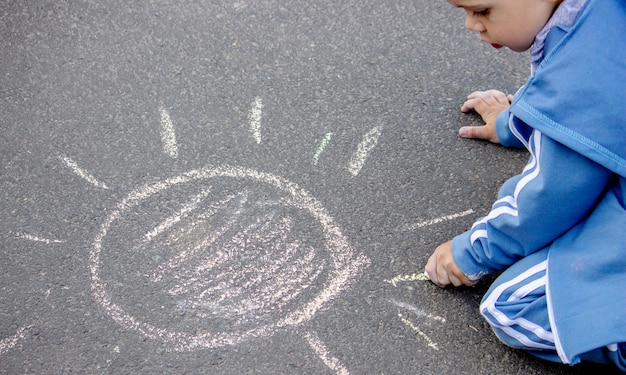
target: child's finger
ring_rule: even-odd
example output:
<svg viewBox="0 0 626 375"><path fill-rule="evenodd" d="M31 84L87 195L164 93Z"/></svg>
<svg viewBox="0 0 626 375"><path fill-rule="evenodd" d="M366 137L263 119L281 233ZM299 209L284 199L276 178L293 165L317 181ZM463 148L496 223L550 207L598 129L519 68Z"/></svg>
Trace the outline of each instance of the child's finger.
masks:
<svg viewBox="0 0 626 375"><path fill-rule="evenodd" d="M498 141L497 135L494 128L485 124L484 126L464 126L459 129L459 135L464 138L479 139L487 140L492 142L497 143Z"/></svg>
<svg viewBox="0 0 626 375"><path fill-rule="evenodd" d="M480 113L480 111L486 107L493 106L499 106L503 105L508 106L512 100L512 96L497 90L488 90L486 91L477 91L472 93L468 96L466 101L462 107L462 112L466 112L470 109L464 110L465 107L470 108L475 110ZM478 107L481 105L482 109Z"/></svg>
<svg viewBox="0 0 626 375"><path fill-rule="evenodd" d="M458 287L464 285L464 283L457 277L453 274L449 274L448 273L450 282L453 286Z"/></svg>
<svg viewBox="0 0 626 375"><path fill-rule="evenodd" d="M437 280L435 284L442 288L444 288L449 285L451 284L449 277L449 275L446 270L442 267L438 267L437 272Z"/></svg>
<svg viewBox="0 0 626 375"><path fill-rule="evenodd" d="M428 260L427 264L425 268L425 272L428 276L431 281L436 285L443 287L440 282L439 279L439 266L437 258L436 253L433 253Z"/></svg>
<svg viewBox="0 0 626 375"><path fill-rule="evenodd" d="M494 101L501 104L505 104L508 105L510 101L509 102L508 96L504 93L500 91L496 90L489 90L484 93L483 98L488 104L490 100L491 101Z"/></svg>
<svg viewBox="0 0 626 375"><path fill-rule="evenodd" d="M464 112L468 112L476 109L476 105L482 100L479 98L473 98L465 101L461 107L461 111Z"/></svg>

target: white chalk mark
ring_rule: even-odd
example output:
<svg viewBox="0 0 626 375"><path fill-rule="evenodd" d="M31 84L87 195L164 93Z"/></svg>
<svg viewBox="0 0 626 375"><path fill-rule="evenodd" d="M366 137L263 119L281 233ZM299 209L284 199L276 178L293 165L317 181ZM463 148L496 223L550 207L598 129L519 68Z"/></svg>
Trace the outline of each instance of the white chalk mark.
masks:
<svg viewBox="0 0 626 375"><path fill-rule="evenodd" d="M317 165L319 160L320 155L321 155L329 143L331 139L333 134L332 132L328 132L325 136L323 140L321 142L314 155L313 160L314 165Z"/></svg>
<svg viewBox="0 0 626 375"><path fill-rule="evenodd" d="M258 96L252 104L252 108L250 109L248 118L249 120L249 124L250 130L257 144L261 144L261 124L263 104L262 99Z"/></svg>
<svg viewBox="0 0 626 375"><path fill-rule="evenodd" d="M417 274L418 273L416 273L408 275L400 275L396 276L389 280L385 279L384 281L390 283L395 287L396 287L398 282L417 281L430 281L430 278L426 272L425 272Z"/></svg>
<svg viewBox="0 0 626 375"><path fill-rule="evenodd" d="M445 323L446 319L440 316L436 315L430 314L421 309L417 308L417 307L405 302L397 301L392 299L390 302L398 307L403 308L413 313L418 316L425 317L432 320L437 321L441 323Z"/></svg>
<svg viewBox="0 0 626 375"><path fill-rule="evenodd" d="M375 147L382 132L382 126L377 126L372 129L364 136L362 141L358 146L349 163L349 171L353 176L357 176L362 168L364 164L369 152Z"/></svg>
<svg viewBox="0 0 626 375"><path fill-rule="evenodd" d="M410 225L407 225L403 230L408 231L418 229L423 227L432 225L451 220L472 214L475 212L471 209L465 211L445 216L440 217L433 219Z"/></svg>
<svg viewBox="0 0 626 375"><path fill-rule="evenodd" d="M15 233L15 237L18 238L22 239L36 242L40 242L48 244L59 243L63 243L67 241L63 240L59 240L43 238L29 234L25 233Z"/></svg>
<svg viewBox="0 0 626 375"><path fill-rule="evenodd" d="M178 156L178 147L176 141L176 137L174 127L170 117L166 109L162 107L159 109L161 120L161 136L163 147L164 152L169 156L175 160Z"/></svg>
<svg viewBox="0 0 626 375"><path fill-rule="evenodd" d="M94 241L89 257L89 266L91 274L91 287L94 298L117 323L128 329L137 331L148 338L158 340L171 345L171 349L177 351L187 351L203 348L214 348L237 344L251 338L266 337L286 328L298 326L312 319L316 312L329 303L350 286L353 279L371 262L364 254L356 254L321 203L297 185L282 178L274 175L240 167L224 166L210 166L203 169L190 171L179 176L138 188L117 204L116 208L109 213ZM192 182L206 183L209 179L226 177L238 180L247 179L265 186L273 187L286 196L290 206L303 211L312 216L321 226L325 241L325 250L331 260L326 262L328 276L317 292L303 300L299 307L287 311L273 321L256 326L242 327L240 331L227 330L216 332L190 332L173 330L168 327L159 327L141 320L130 314L114 301L109 289L109 283L101 278L101 253L105 247L105 238L115 222L121 221L126 213L157 193L176 186ZM277 293L277 298L292 293L298 293L306 285L295 288L288 284L282 285L268 287ZM313 268L303 271L308 274L304 280L295 278L296 284L315 279L319 272ZM247 293L247 291L239 288L230 288L233 293ZM203 278L222 277L222 274L212 276L209 271ZM286 244L285 252L298 243ZM266 294L265 288L257 289L261 296ZM310 258L311 252L305 252L304 261ZM227 247L222 257L231 256ZM243 238L253 234L243 231ZM294 272L298 272L299 264L292 268ZM235 237L230 241L234 244L239 239ZM236 273L230 275L237 277ZM264 307L271 308L276 305ZM277 233L281 231L279 226Z"/></svg>
<svg viewBox="0 0 626 375"><path fill-rule="evenodd" d="M338 359L330 355L329 351L324 344L315 333L310 331L305 333L304 332L304 336L310 346L314 351L326 365L326 366L332 370L337 374L344 375L348 375L349 373L347 369L340 363Z"/></svg>
<svg viewBox="0 0 626 375"><path fill-rule="evenodd" d="M434 342L423 332L416 326L410 321L402 316L402 314L398 314L399 319L412 330L418 334L423 340L425 340L429 347L435 350L439 350L438 346L439 345Z"/></svg>
<svg viewBox="0 0 626 375"><path fill-rule="evenodd" d="M29 329L33 327L32 324L31 326L27 326L19 328L13 336L0 340L0 355L4 354L16 345L19 340L24 339L24 332Z"/></svg>
<svg viewBox="0 0 626 375"><path fill-rule="evenodd" d="M186 215L195 210L199 203L201 203L209 194L209 190L204 190L190 201L191 202L183 206L179 212L163 221L163 222L149 232L145 234L144 238L144 242L148 242L150 241L174 225L182 220Z"/></svg>
<svg viewBox="0 0 626 375"><path fill-rule="evenodd" d="M65 165L69 168L77 175L96 187L104 189L110 189L104 183L100 182L94 177L78 166L78 164L70 158L63 155L58 157L65 163Z"/></svg>
<svg viewBox="0 0 626 375"><path fill-rule="evenodd" d="M235 222L241 211L241 207L245 202L247 198L247 193L245 192L241 194L241 197L239 207L230 220L223 226L221 228L205 238L199 243L196 246L187 248L171 259L167 264L168 269L173 269L179 266L188 259L191 255L209 247L214 241L228 231ZM231 195L211 207L211 211L207 212L206 216L211 216L220 208L221 208L237 197ZM151 275L151 281L160 281L167 270L166 268L161 267ZM205 264L203 268L208 269L212 268ZM218 261L220 259L215 257L214 261Z"/></svg>

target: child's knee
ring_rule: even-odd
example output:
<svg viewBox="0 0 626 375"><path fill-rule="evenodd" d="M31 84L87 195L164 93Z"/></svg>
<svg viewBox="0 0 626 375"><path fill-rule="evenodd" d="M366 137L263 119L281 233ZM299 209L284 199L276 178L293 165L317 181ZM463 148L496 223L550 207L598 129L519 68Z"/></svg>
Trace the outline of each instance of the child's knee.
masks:
<svg viewBox="0 0 626 375"><path fill-rule="evenodd" d="M480 312L490 325L500 340L512 347L530 350L555 350L554 337L550 326L545 292L546 270L545 263L541 262L519 272L512 272L517 270L509 269L496 280L484 297L480 306Z"/></svg>

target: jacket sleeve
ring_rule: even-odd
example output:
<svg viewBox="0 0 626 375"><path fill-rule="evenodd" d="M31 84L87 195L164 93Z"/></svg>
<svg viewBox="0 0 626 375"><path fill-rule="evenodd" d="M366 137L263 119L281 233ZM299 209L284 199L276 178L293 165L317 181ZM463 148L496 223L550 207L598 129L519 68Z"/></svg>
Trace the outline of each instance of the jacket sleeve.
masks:
<svg viewBox="0 0 626 375"><path fill-rule="evenodd" d="M514 132L513 122L515 118L513 117L508 109L506 109L499 113L496 119L496 131L498 138L500 142L504 147L521 148L525 146L518 138Z"/></svg>
<svg viewBox="0 0 626 375"><path fill-rule="evenodd" d="M531 155L528 163L522 173L510 179L502 186L498 198L488 215L478 220L470 230L454 238L452 242L452 251L454 259L461 270L472 280L477 280L486 274L506 268L522 258L545 247L587 216L602 195L611 176L611 172L605 168L534 130L528 133L527 146Z"/></svg>

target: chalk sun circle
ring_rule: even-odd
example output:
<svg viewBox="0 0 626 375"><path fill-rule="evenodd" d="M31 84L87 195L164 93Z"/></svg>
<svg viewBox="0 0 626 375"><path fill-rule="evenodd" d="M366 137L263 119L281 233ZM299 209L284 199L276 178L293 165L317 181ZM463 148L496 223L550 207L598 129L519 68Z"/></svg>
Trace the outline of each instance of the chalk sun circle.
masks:
<svg viewBox="0 0 626 375"><path fill-rule="evenodd" d="M299 325L311 319L322 306L332 300L345 289L361 268L368 265L370 260L361 254L355 254L348 242L320 202L297 185L281 177L247 168L223 165L221 166L208 166L202 169L194 170L166 180L138 188L117 204L115 209L108 215L94 241L90 252L89 263L91 275L91 287L94 298L114 320L125 328L134 330L149 338L171 344L174 350L183 351L201 348L215 348L235 344L250 338L270 335L278 329ZM123 219L122 215L156 194L170 188L192 182L224 177L248 180L275 188L288 196L291 205L300 210L304 210L318 221L323 232L326 250L330 257L330 268L328 278L318 293L302 305L271 323L238 332L206 332L194 333L172 330L143 321L127 312L118 304L113 302L106 283L101 277L101 255L103 248L103 241L107 235L112 224Z"/></svg>

